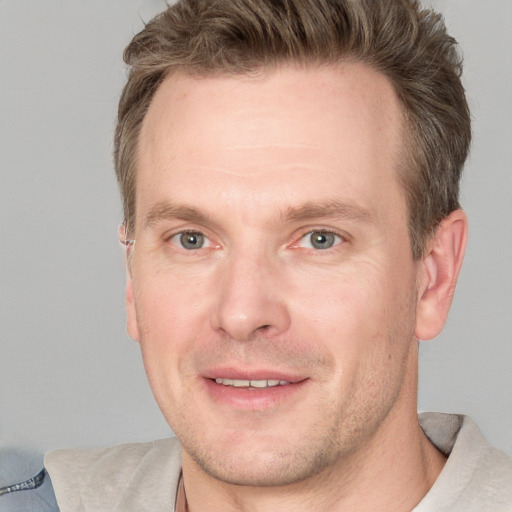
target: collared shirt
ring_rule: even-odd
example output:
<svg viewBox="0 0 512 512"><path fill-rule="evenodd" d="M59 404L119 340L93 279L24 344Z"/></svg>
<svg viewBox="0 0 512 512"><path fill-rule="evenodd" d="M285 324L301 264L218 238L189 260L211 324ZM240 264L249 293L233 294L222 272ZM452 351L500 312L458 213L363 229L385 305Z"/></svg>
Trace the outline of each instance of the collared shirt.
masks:
<svg viewBox="0 0 512 512"><path fill-rule="evenodd" d="M60 450L46 455L45 463L52 479L61 512L91 511L98 512L183 512L176 506L181 506L185 497L184 488L180 497L181 457L181 446L176 438L144 443L125 444L98 450ZM512 512L512 459L503 453L489 446L474 423L467 416L436 413L419 414L421 428L437 448L449 457L441 473L431 489L412 512Z"/></svg>

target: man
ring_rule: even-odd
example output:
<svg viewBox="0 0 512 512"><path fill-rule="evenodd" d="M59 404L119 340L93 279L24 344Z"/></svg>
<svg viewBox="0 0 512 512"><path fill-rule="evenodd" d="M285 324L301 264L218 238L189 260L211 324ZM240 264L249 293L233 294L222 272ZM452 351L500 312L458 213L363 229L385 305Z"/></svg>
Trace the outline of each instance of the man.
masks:
<svg viewBox="0 0 512 512"><path fill-rule="evenodd" d="M470 142L469 113L460 80L461 66L453 39L446 34L441 19L412 0L183 0L153 20L132 41L124 55L132 70L121 98L115 144L115 163L124 203L124 223L119 236L126 248L128 333L139 342L153 393L177 439L91 451L63 451L50 454L46 461L61 510L318 511L363 510L367 511L512 510L512 461L486 444L469 417L429 414L418 419L416 412L418 341L433 338L444 328L467 241L467 220L458 203L458 183Z"/></svg>

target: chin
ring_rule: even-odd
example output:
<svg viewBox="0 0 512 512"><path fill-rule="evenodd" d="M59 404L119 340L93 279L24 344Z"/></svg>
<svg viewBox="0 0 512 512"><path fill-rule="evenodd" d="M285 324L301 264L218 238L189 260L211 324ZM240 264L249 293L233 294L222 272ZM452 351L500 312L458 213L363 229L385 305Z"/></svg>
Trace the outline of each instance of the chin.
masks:
<svg viewBox="0 0 512 512"><path fill-rule="evenodd" d="M280 446L275 443L257 447L253 445L249 447L243 444L227 443L228 449L220 444L218 450L212 450L211 445L202 447L191 452L184 448L187 453L198 467L212 478L234 485L260 487L287 486L311 478L335 463L339 456L333 446L313 449L305 445L301 446L291 442L287 447L281 439Z"/></svg>

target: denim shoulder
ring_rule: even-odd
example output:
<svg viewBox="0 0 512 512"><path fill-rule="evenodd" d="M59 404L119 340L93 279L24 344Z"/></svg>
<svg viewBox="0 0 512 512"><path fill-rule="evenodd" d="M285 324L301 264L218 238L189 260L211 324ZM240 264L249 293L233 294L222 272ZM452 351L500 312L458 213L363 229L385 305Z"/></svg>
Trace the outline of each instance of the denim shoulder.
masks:
<svg viewBox="0 0 512 512"><path fill-rule="evenodd" d="M14 448L0 448L0 511L5 512L58 512L58 508L50 477L43 467L42 456Z"/></svg>

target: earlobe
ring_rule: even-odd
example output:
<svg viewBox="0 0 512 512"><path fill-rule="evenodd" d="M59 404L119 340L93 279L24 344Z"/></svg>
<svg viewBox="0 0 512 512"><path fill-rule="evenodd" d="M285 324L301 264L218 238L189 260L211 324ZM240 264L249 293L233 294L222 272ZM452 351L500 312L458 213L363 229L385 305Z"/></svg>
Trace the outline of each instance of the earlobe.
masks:
<svg viewBox="0 0 512 512"><path fill-rule="evenodd" d="M441 332L445 324L452 301L466 246L468 229L466 214L461 210L456 210L442 220L428 244L421 263L422 268L419 286L419 294L416 321L416 337L421 340L428 340L433 338Z"/></svg>

